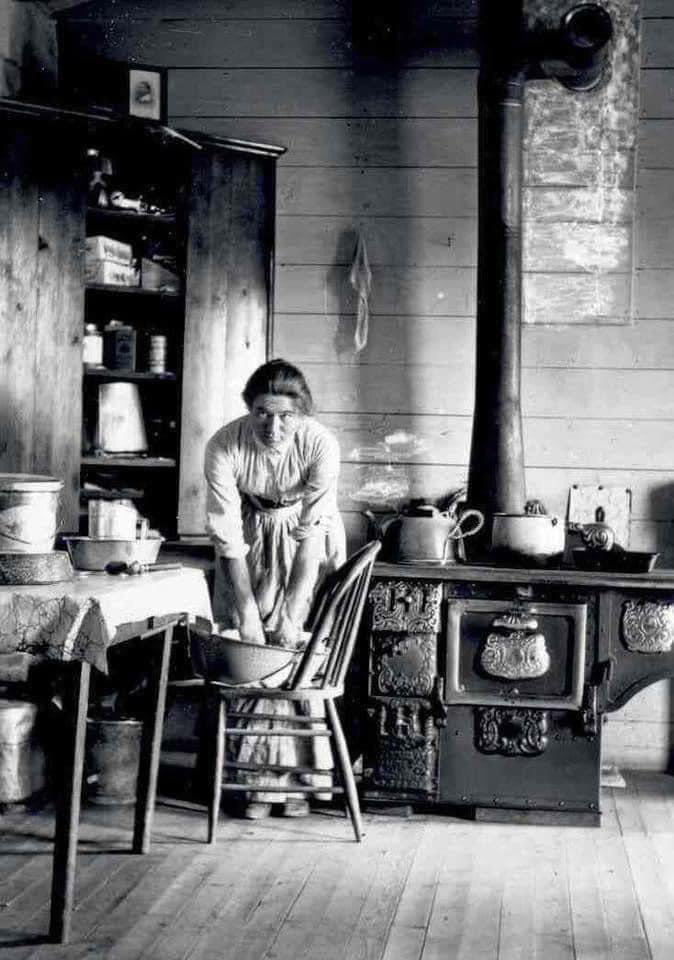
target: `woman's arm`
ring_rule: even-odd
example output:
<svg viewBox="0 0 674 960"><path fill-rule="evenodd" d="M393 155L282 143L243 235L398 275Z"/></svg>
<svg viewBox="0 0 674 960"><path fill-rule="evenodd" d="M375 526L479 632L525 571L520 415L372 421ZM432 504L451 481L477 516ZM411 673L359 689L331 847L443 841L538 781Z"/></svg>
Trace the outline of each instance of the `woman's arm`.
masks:
<svg viewBox="0 0 674 960"><path fill-rule="evenodd" d="M246 557L220 557L219 561L223 566L224 574L229 578L232 588L241 638L244 642L265 644L265 636L257 604L253 592Z"/></svg>
<svg viewBox="0 0 674 960"><path fill-rule="evenodd" d="M231 585L235 609L233 619L238 622L242 639L248 642L265 643L265 638L259 612L252 588L247 560L249 546L244 542L241 512L241 501L235 473L236 452L232 448L231 441L225 428L208 441L205 454L205 475L207 486L207 529L216 548L216 561Z"/></svg>
<svg viewBox="0 0 674 960"><path fill-rule="evenodd" d="M308 615L317 578L322 552L322 542L320 537L313 536L300 541L294 560L286 594L286 600L285 611L289 620L295 625L296 630L302 630Z"/></svg>

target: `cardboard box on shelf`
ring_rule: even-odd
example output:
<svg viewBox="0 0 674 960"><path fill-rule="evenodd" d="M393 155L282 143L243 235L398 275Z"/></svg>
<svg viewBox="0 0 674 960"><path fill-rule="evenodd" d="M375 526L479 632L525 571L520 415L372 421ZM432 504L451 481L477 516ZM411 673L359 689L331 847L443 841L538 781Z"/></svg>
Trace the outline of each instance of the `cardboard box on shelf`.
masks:
<svg viewBox="0 0 674 960"><path fill-rule="evenodd" d="M142 258L141 263L141 287L145 289L175 293L179 292L180 286L180 280L178 275L169 270L158 262L146 258Z"/></svg>
<svg viewBox="0 0 674 960"><path fill-rule="evenodd" d="M128 265L131 263L133 254L131 245L103 235L86 237L86 245L85 247L87 260L108 260L117 263Z"/></svg>
<svg viewBox="0 0 674 960"><path fill-rule="evenodd" d="M106 284L131 287L138 286L138 272L133 266L114 262L106 259L87 259L85 263L85 282L89 284Z"/></svg>

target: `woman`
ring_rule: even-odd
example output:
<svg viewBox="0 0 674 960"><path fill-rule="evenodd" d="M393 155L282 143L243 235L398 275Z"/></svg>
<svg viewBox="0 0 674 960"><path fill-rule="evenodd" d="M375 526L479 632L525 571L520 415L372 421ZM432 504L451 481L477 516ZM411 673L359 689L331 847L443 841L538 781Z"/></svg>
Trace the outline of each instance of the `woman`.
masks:
<svg viewBox="0 0 674 960"><path fill-rule="evenodd" d="M324 575L345 561L345 531L337 508L338 444L332 433L312 419L313 399L303 374L291 364L278 358L255 370L242 393L249 413L221 428L208 442L205 459L207 490L207 528L216 548L215 617L223 627L238 627L243 641L263 644L269 642L293 645L299 641L317 584ZM270 736L241 737L236 756L240 762L252 760L284 765L312 765L310 738L273 737L274 720L267 722ZM309 811L302 793L293 793L289 774L244 775L239 778L252 785L289 784L286 794L257 791L249 793L245 815L253 820L269 815L272 801L283 802L283 815L302 816ZM257 712L287 717L288 703L258 699L253 707ZM313 751L322 750L317 765L323 768L331 766L326 738L316 738Z"/></svg>

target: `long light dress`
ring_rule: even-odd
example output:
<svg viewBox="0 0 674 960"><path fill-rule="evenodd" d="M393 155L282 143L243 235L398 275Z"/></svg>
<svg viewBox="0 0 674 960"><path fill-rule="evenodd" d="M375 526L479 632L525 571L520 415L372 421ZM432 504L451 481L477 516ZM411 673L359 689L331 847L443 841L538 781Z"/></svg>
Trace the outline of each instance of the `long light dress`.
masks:
<svg viewBox="0 0 674 960"><path fill-rule="evenodd" d="M248 415L223 426L208 442L205 457L205 474L207 485L207 528L216 548L216 571L213 610L221 627L238 627L233 595L220 558L246 557L252 586L265 630L279 628L283 605L298 544L307 537L318 537L323 547L317 583L345 560L345 531L337 506L337 482L340 461L338 444L333 434L312 418L304 416L290 441L279 450L265 446L255 435ZM323 770L333 767L328 738L298 738L273 736L275 720L255 720L255 729L266 728L271 733L257 737L230 738L230 758L242 763L263 762L286 766L315 766ZM282 773L237 771L237 781L255 786L288 786L288 792L250 791L248 801L278 802L305 797L303 793L292 791L292 784L303 783L327 788L321 797L328 797L332 777ZM259 699L245 704L246 709L279 717L292 717L295 705L304 715L309 715L309 705Z"/></svg>

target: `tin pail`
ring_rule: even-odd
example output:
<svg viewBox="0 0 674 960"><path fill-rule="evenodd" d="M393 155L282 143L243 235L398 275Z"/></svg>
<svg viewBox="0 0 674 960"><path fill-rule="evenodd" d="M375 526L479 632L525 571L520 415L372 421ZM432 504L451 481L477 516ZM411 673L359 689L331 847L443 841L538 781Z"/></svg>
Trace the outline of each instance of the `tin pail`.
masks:
<svg viewBox="0 0 674 960"><path fill-rule="evenodd" d="M0 699L0 803L11 803L26 799L43 788L45 784L45 758L43 750L36 738L35 730L38 712L37 705L28 701Z"/></svg>
<svg viewBox="0 0 674 960"><path fill-rule="evenodd" d="M53 549L57 528L57 519L59 499L63 484L60 480L47 476L24 474L0 474L0 552L21 553L47 553Z"/></svg>
<svg viewBox="0 0 674 960"><path fill-rule="evenodd" d="M88 534L91 539L106 539L135 540L138 515L136 508L130 500L105 500L93 499L88 502Z"/></svg>
<svg viewBox="0 0 674 960"><path fill-rule="evenodd" d="M133 719L119 720L87 719L86 734L85 763L87 785L86 794L89 802L101 805L114 805L133 804L136 798L143 721Z"/></svg>

